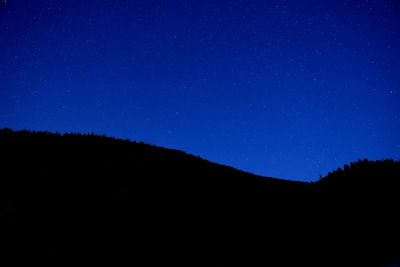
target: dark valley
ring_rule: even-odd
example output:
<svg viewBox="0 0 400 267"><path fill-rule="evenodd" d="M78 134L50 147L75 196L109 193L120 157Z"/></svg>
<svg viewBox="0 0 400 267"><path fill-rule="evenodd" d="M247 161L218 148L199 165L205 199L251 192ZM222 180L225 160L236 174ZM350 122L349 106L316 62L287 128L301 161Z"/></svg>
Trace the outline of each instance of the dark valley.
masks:
<svg viewBox="0 0 400 267"><path fill-rule="evenodd" d="M0 133L0 189L1 257L3 261L54 264L98 264L147 266L383 266L400 263L400 221L398 217L400 189L400 163L393 160L370 161L360 160L335 171L315 183L297 182L258 176L204 160L182 152L134 142L95 135L60 134L2 129Z"/></svg>

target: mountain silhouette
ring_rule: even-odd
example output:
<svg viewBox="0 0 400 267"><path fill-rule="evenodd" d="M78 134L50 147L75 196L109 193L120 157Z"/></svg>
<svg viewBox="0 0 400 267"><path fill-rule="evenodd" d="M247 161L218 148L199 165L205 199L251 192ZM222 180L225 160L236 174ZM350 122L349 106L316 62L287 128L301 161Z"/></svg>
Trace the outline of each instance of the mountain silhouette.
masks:
<svg viewBox="0 0 400 267"><path fill-rule="evenodd" d="M58 265L65 264L94 264L150 266L395 266L400 263L399 196L400 163L392 160L369 161L363 160L346 165L314 183L297 182L258 176L215 163L178 151L135 142L91 134L61 134L3 129L0 133L0 221L1 225L0 252L3 261L24 262Z"/></svg>

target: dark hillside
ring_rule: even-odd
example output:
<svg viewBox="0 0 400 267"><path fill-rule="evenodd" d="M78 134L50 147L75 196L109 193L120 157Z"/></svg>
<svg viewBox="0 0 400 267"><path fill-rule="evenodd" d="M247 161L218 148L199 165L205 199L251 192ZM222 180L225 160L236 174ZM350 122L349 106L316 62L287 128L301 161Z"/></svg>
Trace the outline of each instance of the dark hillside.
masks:
<svg viewBox="0 0 400 267"><path fill-rule="evenodd" d="M398 206L400 163L393 161L363 161L351 164L343 170L332 173L318 183L310 184L257 176L195 157L182 152L103 136L22 131L18 132L6 129L0 131L0 192L1 252L4 259L56 264L83 262L88 263L130 264L141 266L285 266L302 265L315 266L382 266L400 262Z"/></svg>

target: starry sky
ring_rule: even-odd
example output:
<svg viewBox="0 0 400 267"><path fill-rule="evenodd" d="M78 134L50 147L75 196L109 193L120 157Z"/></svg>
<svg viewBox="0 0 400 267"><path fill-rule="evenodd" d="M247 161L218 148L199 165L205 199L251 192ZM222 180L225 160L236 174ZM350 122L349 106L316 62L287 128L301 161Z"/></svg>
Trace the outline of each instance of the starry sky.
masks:
<svg viewBox="0 0 400 267"><path fill-rule="evenodd" d="M0 0L0 128L44 130L63 132L94 132L179 149L210 160L262 175L296 180L313 181L348 162L363 158L375 159L388 158L400 159L400 0L303 0L226 1L90 0Z"/></svg>

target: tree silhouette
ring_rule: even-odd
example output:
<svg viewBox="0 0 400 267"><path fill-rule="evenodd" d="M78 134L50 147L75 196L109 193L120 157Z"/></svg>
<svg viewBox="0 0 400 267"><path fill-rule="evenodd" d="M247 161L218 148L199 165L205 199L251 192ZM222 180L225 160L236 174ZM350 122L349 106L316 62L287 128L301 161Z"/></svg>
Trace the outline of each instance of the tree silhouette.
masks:
<svg viewBox="0 0 400 267"><path fill-rule="evenodd" d="M31 262L58 264L82 262L116 265L229 266L382 266L400 262L398 205L400 170L400 162L390 159L371 161L365 159L353 162L328 174L315 183L294 182L258 176L207 161L180 151L93 134L33 132L28 130L18 131L4 129L0 131L0 160L1 164L0 195L0 253L3 259L17 261L27 259Z"/></svg>

